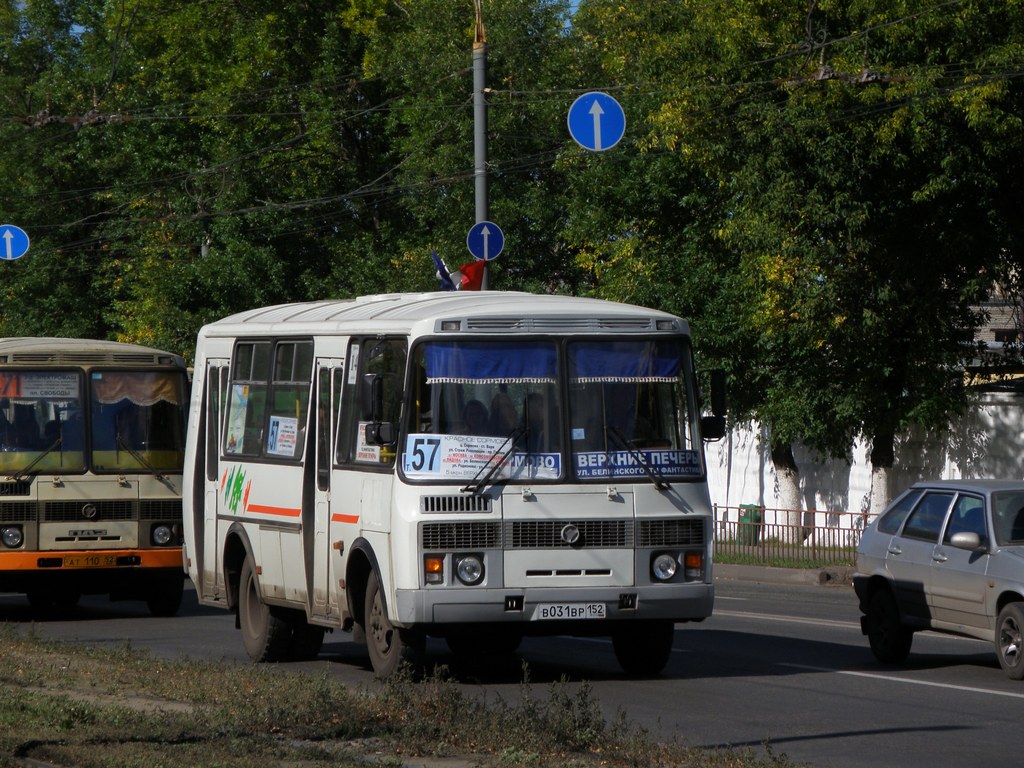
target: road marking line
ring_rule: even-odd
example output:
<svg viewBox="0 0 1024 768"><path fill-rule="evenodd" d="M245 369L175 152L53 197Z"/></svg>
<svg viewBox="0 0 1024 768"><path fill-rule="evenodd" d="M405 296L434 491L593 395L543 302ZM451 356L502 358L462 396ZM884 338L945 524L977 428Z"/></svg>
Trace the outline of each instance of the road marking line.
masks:
<svg viewBox="0 0 1024 768"><path fill-rule="evenodd" d="M887 675L826 668L798 664L780 663L779 666L818 672L822 672L896 682L968 692L1024 699L1024 693L1017 693L935 682Z"/></svg>
<svg viewBox="0 0 1024 768"><path fill-rule="evenodd" d="M737 618L747 618L767 620L773 622L791 623L818 626L826 626L842 628L854 628L860 630L860 623L818 619L792 617L748 612L715 610L712 617L719 616Z"/></svg>

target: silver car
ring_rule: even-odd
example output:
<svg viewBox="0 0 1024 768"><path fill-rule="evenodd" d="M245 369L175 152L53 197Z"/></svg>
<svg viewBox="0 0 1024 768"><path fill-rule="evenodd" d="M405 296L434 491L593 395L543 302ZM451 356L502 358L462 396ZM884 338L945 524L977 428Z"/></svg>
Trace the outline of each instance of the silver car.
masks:
<svg viewBox="0 0 1024 768"><path fill-rule="evenodd" d="M901 495L865 531L858 549L854 587L860 602L862 629L876 658L883 663L900 663L909 655L914 631L925 629L993 641L1000 664L1008 677L1024 680L1024 481L980 480L918 482Z"/></svg>

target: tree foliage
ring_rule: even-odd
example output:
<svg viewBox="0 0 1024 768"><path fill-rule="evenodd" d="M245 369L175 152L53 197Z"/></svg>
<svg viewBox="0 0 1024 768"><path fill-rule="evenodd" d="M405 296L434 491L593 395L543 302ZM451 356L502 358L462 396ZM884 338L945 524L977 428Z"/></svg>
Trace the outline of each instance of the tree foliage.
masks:
<svg viewBox="0 0 1024 768"><path fill-rule="evenodd" d="M581 0L572 14L567 0L482 0L488 58L490 215L506 232L506 252L492 266L493 287L589 294L668 309L690 318L701 353L731 371L734 416L764 422L779 456L795 440L841 456L857 434L872 438L877 462L891 461L893 439L910 423L939 427L966 402L961 370L979 354L972 340L995 282L1021 290L1024 10L1022 0L811 0L799 6L777 0ZM248 306L393 290L433 290L432 248L455 267L469 259L464 236L475 219L471 51L475 20L472 0L314 0L240 3L137 0L4 0L0 13L0 109L0 218L32 233L31 256L2 265L0 332L129 338L188 354L200 324ZM573 144L564 127L567 108L584 90L612 91L627 110L627 136L613 151L592 154Z"/></svg>

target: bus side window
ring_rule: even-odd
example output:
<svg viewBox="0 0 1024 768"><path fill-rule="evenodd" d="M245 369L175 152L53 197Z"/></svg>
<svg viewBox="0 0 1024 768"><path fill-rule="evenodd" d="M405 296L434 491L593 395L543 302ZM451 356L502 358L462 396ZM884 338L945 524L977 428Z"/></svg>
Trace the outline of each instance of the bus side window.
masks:
<svg viewBox="0 0 1024 768"><path fill-rule="evenodd" d="M236 344L232 366L232 373L228 398L228 414L225 430L225 454L259 456L265 414L271 346L269 341L252 342L241 341Z"/></svg>

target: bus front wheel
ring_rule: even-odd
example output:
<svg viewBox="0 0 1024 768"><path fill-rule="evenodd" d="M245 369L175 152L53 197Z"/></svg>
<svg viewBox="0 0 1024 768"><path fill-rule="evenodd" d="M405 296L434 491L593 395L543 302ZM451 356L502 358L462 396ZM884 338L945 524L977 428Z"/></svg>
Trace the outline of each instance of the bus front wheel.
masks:
<svg viewBox="0 0 1024 768"><path fill-rule="evenodd" d="M670 621L627 622L614 630L612 636L613 649L620 665L627 674L633 676L653 676L659 674L667 664L671 654L674 635L674 624Z"/></svg>
<svg viewBox="0 0 1024 768"><path fill-rule="evenodd" d="M395 673L403 661L417 666L425 649L425 639L410 631L395 628L388 618L385 604L376 572L372 572L369 577L366 590L364 628L372 668L377 675L386 677Z"/></svg>
<svg viewBox="0 0 1024 768"><path fill-rule="evenodd" d="M246 558L241 571L239 587L239 603L238 608L239 624L245 649L252 660L256 662L273 662L282 660L288 652L291 638L291 625L261 600L256 582L255 569L250 559Z"/></svg>

